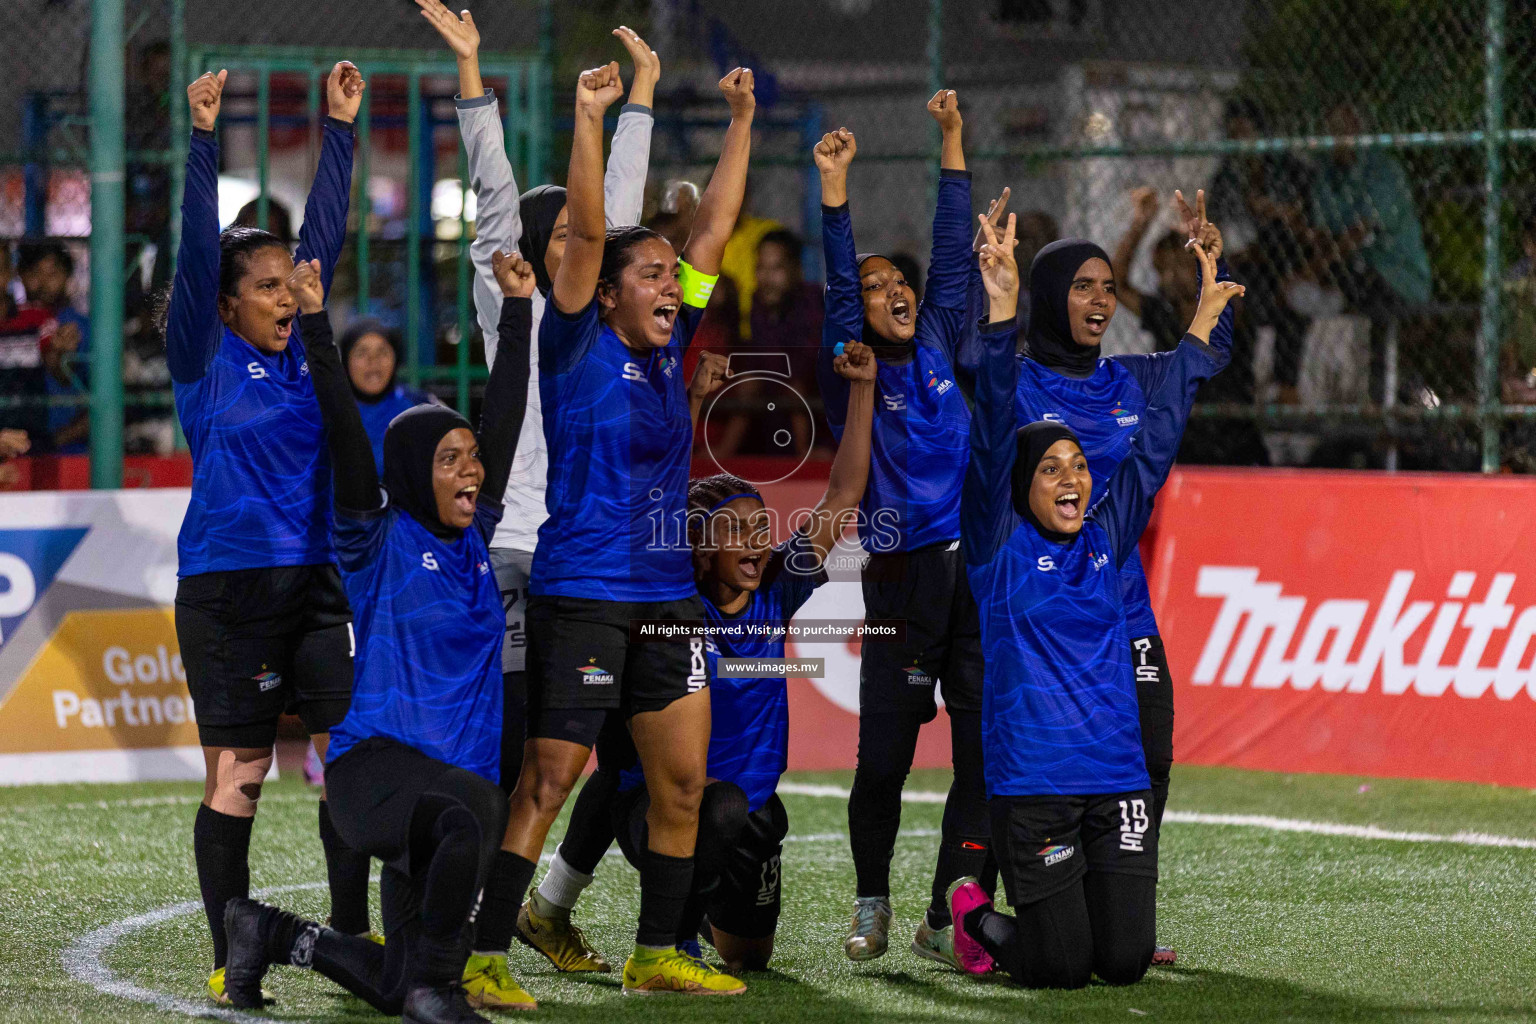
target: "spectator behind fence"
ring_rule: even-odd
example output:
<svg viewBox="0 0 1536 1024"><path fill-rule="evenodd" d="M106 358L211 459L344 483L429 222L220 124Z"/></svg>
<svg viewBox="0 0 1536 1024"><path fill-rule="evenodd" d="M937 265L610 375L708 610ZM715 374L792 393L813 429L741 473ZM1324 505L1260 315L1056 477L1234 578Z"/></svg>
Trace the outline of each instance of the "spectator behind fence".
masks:
<svg viewBox="0 0 1536 1024"><path fill-rule="evenodd" d="M403 346L398 332L373 319L363 319L350 324L337 341L342 363L346 369L364 429L372 446L377 470L382 476L384 436L389 423L399 414L419 404L438 404L431 395L400 383L396 380L398 367L404 360Z"/></svg>
<svg viewBox="0 0 1536 1024"><path fill-rule="evenodd" d="M823 320L822 288L803 279L803 241L788 229L774 229L759 240L754 274L756 287L751 306L751 334L734 349L744 357L732 361L733 374L752 373L754 377L730 387L718 437L710 442L717 455L751 454L804 455L817 439L830 443L830 437L818 437L810 405L818 394L815 375Z"/></svg>
<svg viewBox="0 0 1536 1024"><path fill-rule="evenodd" d="M13 274L10 247L0 243L0 399L39 399L47 394L47 374L43 357L51 346L56 320L44 309L30 305L19 305L12 294ZM34 450L48 449L48 410L42 403L0 408L0 428L24 431L32 439Z"/></svg>
<svg viewBox="0 0 1536 1024"><path fill-rule="evenodd" d="M739 320L738 336L750 336L751 300L756 287L755 271L758 245L762 238L771 231L784 228L776 221L755 215L752 211L753 181L749 178L740 213L732 234L726 245L722 260L721 273L731 278L735 286L738 300Z"/></svg>
<svg viewBox="0 0 1536 1024"><path fill-rule="evenodd" d="M1130 284L1130 263L1158 208L1157 192L1145 187L1132 191L1132 221L1115 250L1112 269L1119 303L1139 318L1142 329L1152 337L1156 351L1176 350L1200 303L1199 263L1186 246L1188 235L1171 229L1156 240L1151 254L1157 281L1156 291L1142 293ZM1199 464L1266 465L1270 461L1261 436L1252 418L1224 419L1197 416L1190 419L1179 452L1179 461ZM1254 399L1251 332L1239 299L1233 303L1236 312L1229 368L1201 385L1195 400L1202 403L1231 403L1251 406ZM1220 237L1210 252L1222 256Z"/></svg>
<svg viewBox="0 0 1536 1024"><path fill-rule="evenodd" d="M1310 166L1289 153L1241 153L1224 156L1209 191L1212 217L1224 227L1227 260L1234 275L1248 286L1243 305L1248 321L1256 327L1272 327L1274 334L1272 375L1281 403L1295 404L1302 351L1309 320L1287 300L1292 287L1309 279L1313 232L1309 223L1307 202L1312 190ZM1249 100L1232 99L1225 111L1226 138L1236 141L1256 139L1260 134L1262 111Z"/></svg>
<svg viewBox="0 0 1536 1024"><path fill-rule="evenodd" d="M1027 210L1017 214L1016 233L1017 246L1015 253L1018 266L1026 268L1031 266L1034 258L1040 249L1061 237L1060 229L1056 220L1047 213L1039 210ZM1026 336L1030 310L1030 294L1026 278L1019 291L1018 308L1021 341Z"/></svg>
<svg viewBox="0 0 1536 1024"><path fill-rule="evenodd" d="M75 261L68 248L59 241L31 241L18 245L17 271L25 291L27 306L44 311L55 321L43 353L46 371L45 386L48 397L77 396L88 394L87 376L90 329L89 319L73 307L69 291L70 282L75 269ZM61 405L47 408L47 425L53 451L62 454L80 454L86 452L89 435L89 416L86 407Z"/></svg>
<svg viewBox="0 0 1536 1024"><path fill-rule="evenodd" d="M1431 268L1409 179L1399 159L1381 147L1340 146L1321 159L1311 203L1314 226L1328 237L1322 239L1326 264L1320 275L1337 286L1349 308L1370 320L1370 395L1381 400L1387 322L1405 315L1404 307L1428 304L1432 291ZM1326 129L1335 136L1355 136L1363 129L1354 105L1343 101L1329 111Z"/></svg>

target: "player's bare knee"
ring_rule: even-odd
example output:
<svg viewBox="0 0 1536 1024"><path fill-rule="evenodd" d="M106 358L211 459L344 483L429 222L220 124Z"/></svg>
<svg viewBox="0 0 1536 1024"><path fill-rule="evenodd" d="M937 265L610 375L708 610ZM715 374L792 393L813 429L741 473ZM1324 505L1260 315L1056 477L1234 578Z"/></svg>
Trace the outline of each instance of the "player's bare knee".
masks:
<svg viewBox="0 0 1536 1024"><path fill-rule="evenodd" d="M560 776L549 772L539 772L532 781L527 796L537 814L542 818L554 819L564 805L574 785L574 780L567 780Z"/></svg>

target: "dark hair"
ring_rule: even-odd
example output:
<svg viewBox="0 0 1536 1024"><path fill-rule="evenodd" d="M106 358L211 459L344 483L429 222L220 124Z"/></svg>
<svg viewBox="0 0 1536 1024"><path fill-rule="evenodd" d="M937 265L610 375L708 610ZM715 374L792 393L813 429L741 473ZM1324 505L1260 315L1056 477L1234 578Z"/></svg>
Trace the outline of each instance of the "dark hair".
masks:
<svg viewBox="0 0 1536 1024"><path fill-rule="evenodd" d="M730 473L721 473L707 477L690 480L687 501L686 524L691 543L696 543L695 537L701 537L712 508L723 500L734 495L752 495L762 500L760 492L756 485Z"/></svg>
<svg viewBox="0 0 1536 1024"><path fill-rule="evenodd" d="M51 240L44 241L23 241L18 247L16 269L18 273L25 273L38 265L46 259L52 258L58 262L67 277L74 275L75 261L73 255L62 242Z"/></svg>
<svg viewBox="0 0 1536 1024"><path fill-rule="evenodd" d="M783 228L777 228L769 231L762 236L757 247L760 252L764 245L773 244L778 245L784 249L794 263L798 264L802 262L804 244L800 237L791 230Z"/></svg>
<svg viewBox="0 0 1536 1024"><path fill-rule="evenodd" d="M253 257L259 252L269 248L276 248L288 253L288 247L274 234L257 228L240 226L234 226L219 234L220 271L219 295L234 297ZM153 321L156 334L164 339L174 283L164 289L154 307Z"/></svg>
<svg viewBox="0 0 1536 1024"><path fill-rule="evenodd" d="M664 236L651 228L634 225L607 229L599 276L599 285L605 285L617 289L622 271L632 263L632 251L649 240L667 241Z"/></svg>
<svg viewBox="0 0 1536 1024"><path fill-rule="evenodd" d="M292 245L293 235L291 213L283 203L269 198L268 205L268 229L286 245ZM259 227L258 221L259 199L253 199L242 207L237 214L231 227Z"/></svg>

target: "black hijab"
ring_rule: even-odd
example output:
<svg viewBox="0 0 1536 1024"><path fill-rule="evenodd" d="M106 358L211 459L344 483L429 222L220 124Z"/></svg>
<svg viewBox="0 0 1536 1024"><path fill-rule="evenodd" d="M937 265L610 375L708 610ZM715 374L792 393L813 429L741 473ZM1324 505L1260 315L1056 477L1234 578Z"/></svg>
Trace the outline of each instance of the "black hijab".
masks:
<svg viewBox="0 0 1536 1024"><path fill-rule="evenodd" d="M1033 477L1041 461L1051 446L1062 440L1069 440L1082 448L1076 433L1064 424L1048 421L1036 421L1019 428L1016 433L1016 458L1011 475L1011 494L1014 510L1047 539L1059 543L1069 543L1077 534L1050 530L1041 523L1030 507L1029 494Z"/></svg>
<svg viewBox="0 0 1536 1024"><path fill-rule="evenodd" d="M863 321L862 341L872 349L879 360L892 363L904 363L912 357L912 343L892 341L878 334L866 317ZM901 274L900 268L890 256L884 253L872 252L856 253L856 275L862 278L862 266L867 260L878 258L886 260ZM860 290L862 297L862 284Z"/></svg>
<svg viewBox="0 0 1536 1024"><path fill-rule="evenodd" d="M351 384L349 365L350 354L360 340L370 334L377 334L383 337L392 349L395 359L395 369L381 391L373 396L365 395L353 386L353 395L359 403L374 404L389 396L395 387L398 371L403 358L401 340L397 332L390 329L377 319L367 318L351 323L341 335L337 342L344 370Z"/></svg>
<svg viewBox="0 0 1536 1024"><path fill-rule="evenodd" d="M522 257L531 263L538 290L547 298L553 286L545 262L548 246L560 212L567 204L567 195L565 187L554 185L543 185L531 189L522 194L519 199L522 233L517 242Z"/></svg>
<svg viewBox="0 0 1536 1024"><path fill-rule="evenodd" d="M446 434L457 428L472 429L470 423L455 411L438 405L418 405L399 414L390 423L386 431L383 450L384 484L389 494L389 500L436 536L446 540L458 540L463 531L447 526L438 517L433 481L433 460L437 446Z"/></svg>
<svg viewBox="0 0 1536 1024"><path fill-rule="evenodd" d="M1040 249L1031 264L1029 281L1030 297L1030 316L1027 335L1027 350L1031 358L1056 372L1075 378L1087 378L1093 374L1100 355L1100 346L1083 346L1073 341L1068 315L1068 295L1077 271L1086 261L1097 258L1112 266L1109 257L1098 245L1086 240L1073 238L1055 241Z"/></svg>

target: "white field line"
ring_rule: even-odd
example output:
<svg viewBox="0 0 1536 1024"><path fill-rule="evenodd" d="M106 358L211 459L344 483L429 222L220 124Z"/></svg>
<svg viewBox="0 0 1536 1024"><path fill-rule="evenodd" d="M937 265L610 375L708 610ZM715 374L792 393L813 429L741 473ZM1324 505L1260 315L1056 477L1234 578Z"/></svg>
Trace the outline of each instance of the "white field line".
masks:
<svg viewBox="0 0 1536 1024"><path fill-rule="evenodd" d="M1163 820L1175 823L1257 828L1272 831L1403 842L1451 844L1481 847L1536 849L1536 839L1463 831L1448 834L1384 829L1374 825L1361 825L1282 818L1265 815L1225 814L1190 811L1168 810ZM777 788L780 793L811 797L847 799L850 793L842 787L781 782ZM947 793L932 791L903 791L902 802L928 804L946 802Z"/></svg>

